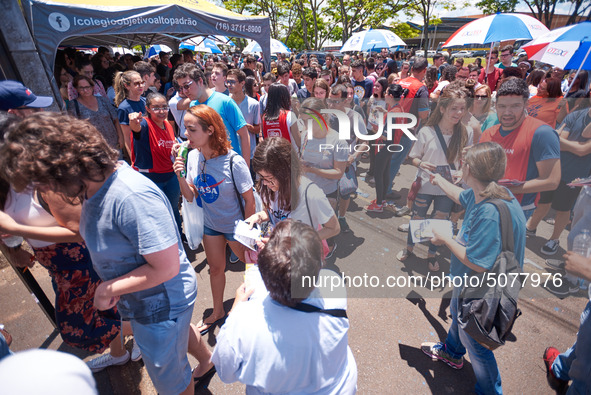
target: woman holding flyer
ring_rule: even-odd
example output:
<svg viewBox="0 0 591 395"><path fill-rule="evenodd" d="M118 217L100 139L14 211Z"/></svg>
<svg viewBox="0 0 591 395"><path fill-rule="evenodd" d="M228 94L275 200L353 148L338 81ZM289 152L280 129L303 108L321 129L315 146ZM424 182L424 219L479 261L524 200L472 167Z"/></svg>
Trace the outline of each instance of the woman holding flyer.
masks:
<svg viewBox="0 0 591 395"><path fill-rule="evenodd" d="M226 242L240 260L244 261L244 246L234 239L235 222L255 213L255 204L252 180L249 169L243 158L232 150L222 119L216 111L204 104L189 108L184 118L186 133L190 146L195 149L188 154L186 179L180 175L185 165L183 157L177 157L174 166L183 196L189 201L197 198L204 211L204 230L203 243L210 271L210 278L213 300L213 313L197 325L201 334L207 333L212 325L221 323L226 316L223 305L223 297L225 285ZM179 145L172 151L175 156ZM244 205L239 199L244 199Z"/></svg>
<svg viewBox="0 0 591 395"><path fill-rule="evenodd" d="M467 150L462 168L462 178L469 188L465 190L451 183L438 173L431 176L431 183L441 189L449 199L463 206L465 210L465 217L459 234L455 239L450 235L441 235L436 229L430 243L437 245L446 245L452 253L450 271L451 277L462 277L472 271L481 273L491 269L502 250L502 241L499 210L492 204L486 204L492 199L501 199L509 210L512 223L514 242L514 253L519 265L523 266L525 246L525 219L519 203L508 189L498 184L498 180L505 174L506 158L503 148L498 143L486 142L475 145ZM456 369L463 368L463 355L468 352L476 379L475 394L502 394L500 373L493 352L476 341L458 325L458 297L463 287L455 286L453 292L450 307L452 322L445 342L436 343L428 342L421 345L422 351L432 359L441 361Z"/></svg>
<svg viewBox="0 0 591 395"><path fill-rule="evenodd" d="M279 137L272 137L265 140L257 146L252 162L254 171L258 174L259 178L257 189L261 197L264 210L256 213L246 220L251 226L268 221L274 229L279 222L291 217L315 228L323 241L340 233L339 222L326 196L320 188L308 179L301 176L300 164L295 151L287 140Z"/></svg>
<svg viewBox="0 0 591 395"><path fill-rule="evenodd" d="M411 189L417 190L413 204L411 220L422 220L426 218L429 209L432 203L435 213L434 219L448 220L453 203L438 186L429 184L429 177L433 174L440 174L451 182L453 173L460 169L460 161L463 148L472 145L472 132L464 127L461 121L467 109L467 101L468 93L464 87L450 87L441 94L436 108L426 123L424 127L419 130L416 141L409 155L413 165L419 168L419 175ZM397 254L397 260L404 261L413 254L414 245L411 232L409 230L407 248ZM437 247L430 243L427 261L430 271L439 271L439 266L435 257Z"/></svg>

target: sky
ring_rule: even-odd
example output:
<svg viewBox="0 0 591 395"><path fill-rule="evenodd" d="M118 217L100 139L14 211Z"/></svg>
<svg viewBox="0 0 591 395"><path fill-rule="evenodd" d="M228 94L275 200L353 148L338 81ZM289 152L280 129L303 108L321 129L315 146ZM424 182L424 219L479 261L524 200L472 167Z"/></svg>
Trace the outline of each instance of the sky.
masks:
<svg viewBox="0 0 591 395"><path fill-rule="evenodd" d="M453 17L475 15L482 14L482 11L476 7L472 6L465 6L465 0L456 0L457 10L449 12L444 10L436 15L439 17ZM557 4L555 12L557 14L571 14L572 12L570 9L572 5L569 2L565 3ZM517 5L516 12L531 12L525 3L521 2ZM423 24L422 17L418 16L410 19L410 21L421 25Z"/></svg>

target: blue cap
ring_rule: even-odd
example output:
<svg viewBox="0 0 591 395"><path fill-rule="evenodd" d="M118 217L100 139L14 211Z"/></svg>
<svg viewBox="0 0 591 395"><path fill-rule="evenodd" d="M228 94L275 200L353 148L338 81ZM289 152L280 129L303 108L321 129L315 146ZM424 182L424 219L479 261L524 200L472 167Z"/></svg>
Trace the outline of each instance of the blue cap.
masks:
<svg viewBox="0 0 591 395"><path fill-rule="evenodd" d="M42 108L50 106L53 102L53 98L48 96L36 96L33 92L18 81L6 80L4 81L0 81L0 110L5 111L21 107Z"/></svg>

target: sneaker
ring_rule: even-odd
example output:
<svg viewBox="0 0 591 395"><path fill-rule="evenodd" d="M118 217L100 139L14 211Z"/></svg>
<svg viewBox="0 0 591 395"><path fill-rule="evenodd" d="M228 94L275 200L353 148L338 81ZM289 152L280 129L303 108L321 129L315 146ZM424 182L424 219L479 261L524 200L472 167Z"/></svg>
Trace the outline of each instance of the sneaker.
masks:
<svg viewBox="0 0 591 395"><path fill-rule="evenodd" d="M559 240L548 240L541 248L541 253L545 255L555 255L558 250L559 244Z"/></svg>
<svg viewBox="0 0 591 395"><path fill-rule="evenodd" d="M347 222L345 217L339 217L338 220L341 230L341 232L346 233L351 231L349 226Z"/></svg>
<svg viewBox="0 0 591 395"><path fill-rule="evenodd" d="M364 209L369 212L383 212L383 205L381 204L377 204L375 200L368 206Z"/></svg>
<svg viewBox="0 0 591 395"><path fill-rule="evenodd" d="M435 361L440 360L455 369L461 369L463 366L463 357L457 358L453 358L450 354L445 351L445 344L441 343L426 342L421 344L421 349L425 354L429 356Z"/></svg>
<svg viewBox="0 0 591 395"><path fill-rule="evenodd" d="M131 360L135 362L140 360L142 357L141 351L136 341L134 339L131 355Z"/></svg>
<svg viewBox="0 0 591 395"><path fill-rule="evenodd" d="M562 277L562 283L560 286L556 286L553 282L548 282L547 289L548 291L561 298L567 297L572 294L577 294L579 291L579 285L577 281L577 283L573 283L565 277Z"/></svg>
<svg viewBox="0 0 591 395"><path fill-rule="evenodd" d="M526 225L526 237L535 237L536 235L536 231L537 229L530 230Z"/></svg>
<svg viewBox="0 0 591 395"><path fill-rule="evenodd" d="M375 186L375 178L372 176L366 178L366 183L371 186Z"/></svg>
<svg viewBox="0 0 591 395"><path fill-rule="evenodd" d="M552 347L547 347L543 355L543 360L546 368L548 380L551 387L557 391L557 393L563 393L566 388L568 384L568 381L557 378L554 374L552 367L553 363L557 357L560 353L556 348Z"/></svg>
<svg viewBox="0 0 591 395"><path fill-rule="evenodd" d="M564 271L565 267L565 262L561 260L555 259L546 259L545 262L546 266L556 270Z"/></svg>
<svg viewBox="0 0 591 395"><path fill-rule="evenodd" d="M87 365L92 372L95 373L101 371L110 366L123 365L127 363L130 359L130 354L126 351L125 355L118 357L114 357L109 353L104 354L94 359L87 362Z"/></svg>
<svg viewBox="0 0 591 395"><path fill-rule="evenodd" d="M399 225L398 230L398 231L406 233L410 232L409 231L409 225L410 224L407 223Z"/></svg>
<svg viewBox="0 0 591 395"><path fill-rule="evenodd" d="M551 368L553 363L556 358L560 353L559 350L553 347L547 347L544 352L543 356L543 360L546 367L547 373L548 373L555 377L553 372Z"/></svg>
<svg viewBox="0 0 591 395"><path fill-rule="evenodd" d="M229 259L230 263L234 264L238 262L239 262L239 258L234 254L233 250L230 249L230 257Z"/></svg>
<svg viewBox="0 0 591 395"><path fill-rule="evenodd" d="M411 211L411 209L410 208L406 206L401 206L403 207L397 207L395 213L396 217L401 217L410 213Z"/></svg>
<svg viewBox="0 0 591 395"><path fill-rule="evenodd" d="M337 247L337 244L336 241L326 256L325 259L329 259L332 258L336 251Z"/></svg>

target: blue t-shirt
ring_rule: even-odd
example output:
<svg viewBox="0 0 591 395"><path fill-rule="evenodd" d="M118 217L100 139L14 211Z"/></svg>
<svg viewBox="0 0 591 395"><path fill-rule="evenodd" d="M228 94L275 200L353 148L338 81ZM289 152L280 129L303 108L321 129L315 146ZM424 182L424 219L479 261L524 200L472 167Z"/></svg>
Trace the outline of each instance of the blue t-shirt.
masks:
<svg viewBox="0 0 591 395"><path fill-rule="evenodd" d="M372 96L373 92L373 83L371 79L366 78L362 81L360 81L352 80L354 88L355 94L357 96L361 99L368 99Z"/></svg>
<svg viewBox="0 0 591 395"><path fill-rule="evenodd" d="M474 264L489 270L493 267L497 257L502 252L502 243L499 212L494 205L487 203L487 198L476 205L473 189L467 189L460 194L460 202L465 209L465 217L456 240L466 246L467 259ZM514 238L515 255L521 267L523 267L526 237L525 232L525 217L518 201L514 197L510 202L504 201L508 206L512 221ZM472 271L452 254L451 259L450 272L451 276L461 276Z"/></svg>
<svg viewBox="0 0 591 395"><path fill-rule="evenodd" d="M146 101L145 97L141 97L139 101L132 101L128 99L123 100L119 105L117 111L119 123L123 125L129 125L129 113L140 112L145 116L147 114L146 107Z"/></svg>
<svg viewBox="0 0 591 395"><path fill-rule="evenodd" d="M238 105L247 123L254 126L261 124L260 113L260 106L259 102L252 98L246 95L242 102ZM252 133L248 132L248 135L250 139L250 158L253 158L256 147L257 140L257 136Z"/></svg>
<svg viewBox="0 0 591 395"><path fill-rule="evenodd" d="M561 151L561 180L567 183L571 182L577 178L584 178L588 176L591 170L591 154L580 156L568 151ZM576 111L570 114L564 119L565 131L569 132L568 141L586 142L591 139L582 137L582 133L585 128L591 121L588 108Z"/></svg>
<svg viewBox="0 0 591 395"><path fill-rule="evenodd" d="M237 132L239 130L247 124L240 109L233 99L221 93L214 91L204 103L201 103L195 100L190 103L190 107L201 104L204 104L212 108L221 116L226 128L232 147L232 149L240 155L242 155L240 141Z"/></svg>
<svg viewBox="0 0 591 395"><path fill-rule="evenodd" d="M543 124L537 128L533 135L528 162L528 165L526 175L526 180L531 180L537 178L539 174L536 162L552 159L560 159L560 143L558 135L555 130L547 124ZM537 193L530 193L522 195L521 206L524 208L534 204ZM505 137L514 131L505 131L502 127L498 130L501 136Z"/></svg>
<svg viewBox="0 0 591 395"><path fill-rule="evenodd" d="M123 319L136 321L143 324L149 324L174 319L194 303L197 292L197 284L194 270L185 254L170 203L162 191L149 179L139 174L122 161L120 166L105 182L97 192L83 203L80 221L80 233L84 239L90 252L94 268L103 281L120 277L148 263L143 256L164 250L176 244L180 263L179 273L172 279L148 289L123 295L117 304L118 310Z"/></svg>

